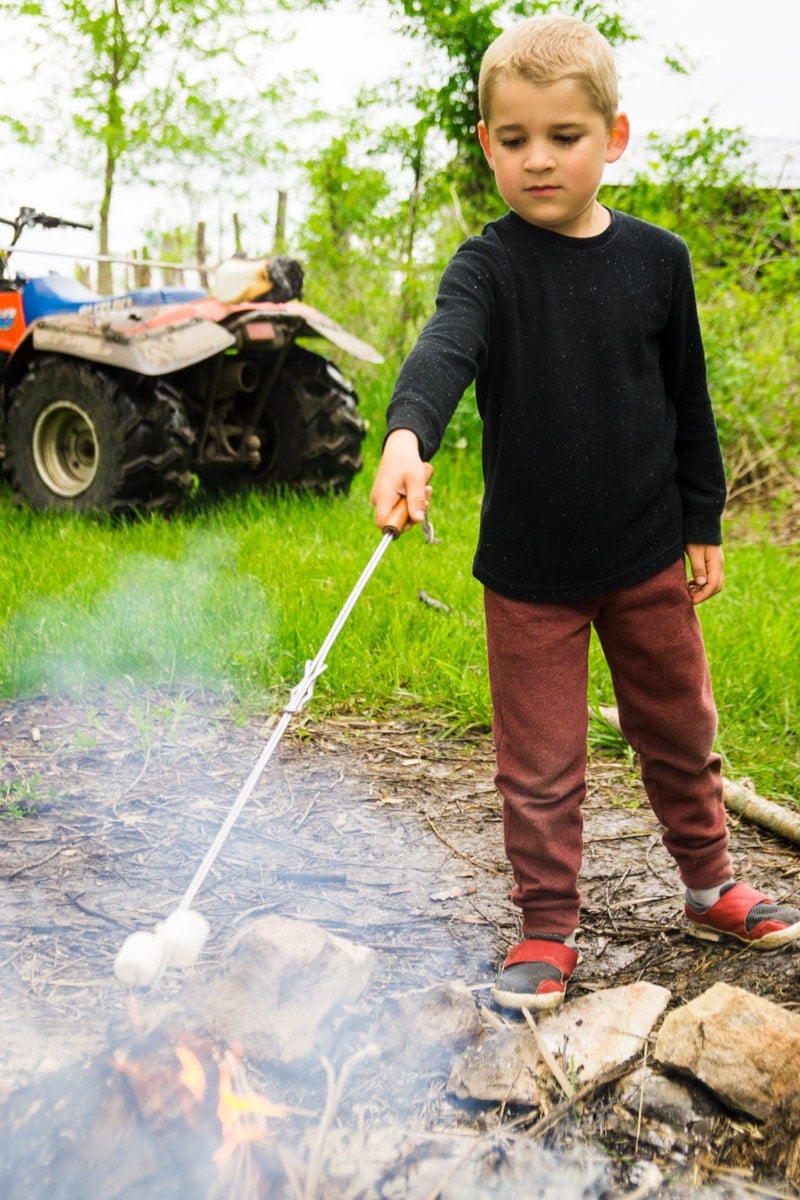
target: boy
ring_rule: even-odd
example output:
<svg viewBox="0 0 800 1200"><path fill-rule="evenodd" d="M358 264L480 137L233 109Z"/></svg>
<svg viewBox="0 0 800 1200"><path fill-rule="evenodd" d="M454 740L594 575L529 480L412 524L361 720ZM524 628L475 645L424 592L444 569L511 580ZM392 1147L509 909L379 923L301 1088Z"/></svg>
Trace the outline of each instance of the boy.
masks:
<svg viewBox="0 0 800 1200"><path fill-rule="evenodd" d="M721 791L720 758L712 752L717 720L695 606L720 591L723 577L720 520L725 498L724 474L706 378L688 251L679 237L597 203L604 165L620 158L629 140L629 121L618 109L616 70L609 45L595 29L574 18L540 15L507 30L488 48L479 74L480 142L509 212L460 247L442 275L436 309L400 372L387 415L387 439L371 496L380 528L403 498L412 524L423 520L431 498L429 461L464 390L474 378L483 427L484 495L474 573L483 586L498 785L503 801L505 847L514 875L512 898L521 910L523 939L505 958L493 995L498 1005L545 1010L559 1005L577 958L587 721L587 653L591 626L595 627L611 670L623 732L639 755L643 784L686 888L685 917L696 936L772 949L800 937L800 910L776 903L733 877Z"/></svg>

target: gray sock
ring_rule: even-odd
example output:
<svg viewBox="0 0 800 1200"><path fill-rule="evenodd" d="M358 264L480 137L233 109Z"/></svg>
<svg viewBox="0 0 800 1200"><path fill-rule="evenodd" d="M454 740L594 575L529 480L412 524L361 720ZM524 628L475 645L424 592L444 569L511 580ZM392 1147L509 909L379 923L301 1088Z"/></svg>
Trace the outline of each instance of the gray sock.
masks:
<svg viewBox="0 0 800 1200"><path fill-rule="evenodd" d="M546 941L550 941L563 944L577 951L577 940L580 933L580 928L578 927L567 936L553 933L542 933L538 932L525 935L526 939L536 939Z"/></svg>
<svg viewBox="0 0 800 1200"><path fill-rule="evenodd" d="M686 888L686 899L691 908L699 912L705 911L718 901L723 893L734 883L730 878L717 887L702 889L696 889Z"/></svg>

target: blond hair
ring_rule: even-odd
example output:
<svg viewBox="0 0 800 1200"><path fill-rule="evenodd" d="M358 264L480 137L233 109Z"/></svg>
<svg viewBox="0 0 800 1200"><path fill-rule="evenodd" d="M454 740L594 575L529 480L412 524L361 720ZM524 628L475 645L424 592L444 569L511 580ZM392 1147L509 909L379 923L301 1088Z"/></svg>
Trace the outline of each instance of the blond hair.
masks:
<svg viewBox="0 0 800 1200"><path fill-rule="evenodd" d="M481 118L487 122L493 90L499 82L520 77L538 86L547 86L565 79L572 80L583 86L591 105L604 117L610 129L617 114L619 102L617 73L610 45L597 29L576 17L541 15L529 18L513 26L497 37L486 50L481 65L478 84L478 95Z"/></svg>

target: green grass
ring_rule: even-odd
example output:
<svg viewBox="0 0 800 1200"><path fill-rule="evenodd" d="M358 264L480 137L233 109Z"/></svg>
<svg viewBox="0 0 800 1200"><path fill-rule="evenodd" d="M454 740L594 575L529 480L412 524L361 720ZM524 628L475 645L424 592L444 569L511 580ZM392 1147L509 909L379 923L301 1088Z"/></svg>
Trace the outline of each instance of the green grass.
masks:
<svg viewBox="0 0 800 1200"><path fill-rule="evenodd" d="M16 508L4 486L0 490L0 693L6 699L42 692L90 695L99 685L168 686L192 682L233 693L246 708L278 711L322 641L380 539L367 498L378 451L370 434L367 465L347 498L271 497L248 492L221 502L199 501L170 522L158 517L125 524L70 515L34 514ZM433 518L441 544L429 547L416 529L389 548L328 657L328 669L317 682L310 709L316 716L343 713L414 720L440 734L489 729L491 717L485 662L481 590L470 574L480 495L473 452L447 449L437 458ZM729 777L751 776L762 795L800 799L797 729L800 704L800 632L797 549L764 546L728 546L726 591L701 609L721 720L719 743ZM592 703L613 703L605 665L593 645ZM447 614L419 601L420 590L449 607ZM593 727L593 744L614 746L601 727Z"/></svg>
<svg viewBox="0 0 800 1200"><path fill-rule="evenodd" d="M724 760L724 771L732 777L751 776L763 795L791 798L800 803L800 546L779 548L766 543L727 548L725 591L700 610L710 661L720 719L718 746Z"/></svg>

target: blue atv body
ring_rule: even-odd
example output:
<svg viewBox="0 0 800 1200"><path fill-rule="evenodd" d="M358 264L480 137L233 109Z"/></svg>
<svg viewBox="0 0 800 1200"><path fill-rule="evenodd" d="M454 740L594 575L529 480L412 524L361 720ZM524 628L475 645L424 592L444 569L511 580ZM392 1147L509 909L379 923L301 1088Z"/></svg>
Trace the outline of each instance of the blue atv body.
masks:
<svg viewBox="0 0 800 1200"><path fill-rule="evenodd" d="M24 284L22 292L23 309L26 325L44 316L67 312L86 312L157 306L187 302L204 298L207 294L204 290L175 287L143 287L115 296L103 296L74 279L56 274L30 279Z"/></svg>

